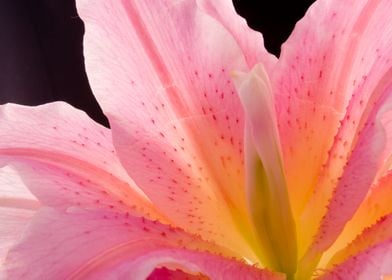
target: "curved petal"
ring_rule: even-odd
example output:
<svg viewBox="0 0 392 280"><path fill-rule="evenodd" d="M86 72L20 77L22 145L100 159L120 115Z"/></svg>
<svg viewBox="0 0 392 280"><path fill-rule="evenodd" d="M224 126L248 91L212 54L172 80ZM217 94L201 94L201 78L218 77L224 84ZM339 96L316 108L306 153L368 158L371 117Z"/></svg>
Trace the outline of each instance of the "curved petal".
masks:
<svg viewBox="0 0 392 280"><path fill-rule="evenodd" d="M392 239L389 239L358 254L349 258L343 263L337 266L318 279L323 280L345 279L350 280L382 279L383 275L390 275L392 272L391 262L392 264Z"/></svg>
<svg viewBox="0 0 392 280"><path fill-rule="evenodd" d="M251 29L247 26L246 20L238 16L231 1L219 0L197 0L198 4L203 10L222 24L231 34L241 48L243 53L250 68L251 68L260 62L269 74L277 62L277 58L266 50L264 46L264 42L262 34Z"/></svg>
<svg viewBox="0 0 392 280"><path fill-rule="evenodd" d="M320 267L325 267L333 255L338 251L342 249L354 240L358 234L368 227L370 227L383 217L392 213L392 205L389 200L392 196L392 172L381 179L369 192L366 198L362 203L351 220L346 225L343 231L339 236L335 243L324 254L320 262Z"/></svg>
<svg viewBox="0 0 392 280"><path fill-rule="evenodd" d="M351 243L336 254L334 256L329 263L328 266L330 268L334 265L338 264L343 262L351 256L356 255L365 250L385 241L392 239L392 213L389 213L389 215L384 216L373 225L365 230L351 242Z"/></svg>
<svg viewBox="0 0 392 280"><path fill-rule="evenodd" d="M314 192L332 193L336 180L340 175L350 153L361 116L372 103L374 98L373 92L383 78L390 79L392 62L391 58L392 28L389 18L392 9L390 1L366 0L353 0L345 1L334 0L330 1L316 1L308 11L303 19L297 23L293 33L283 46L279 61L271 77L273 89L276 94L276 104L291 200L296 218L304 211L312 217L305 217L315 221L311 226L306 224L305 218L298 228L309 229L311 238L323 214L325 207L316 207L322 211L315 211L314 204L306 206L308 201ZM300 240L300 254L304 251L309 241L309 236L301 231L298 236L307 240ZM330 195L319 195L324 198L317 201L316 205L327 205Z"/></svg>
<svg viewBox="0 0 392 280"><path fill-rule="evenodd" d="M36 198L28 191L14 169L8 166L0 168L0 278L2 279L3 268L2 265L9 250L17 241L40 205Z"/></svg>
<svg viewBox="0 0 392 280"><path fill-rule="evenodd" d="M373 105L367 115L360 120L362 123L357 135L352 152L348 158L348 162L345 166L341 177L338 181L328 204L325 215L322 218L317 231L313 238L312 242L301 261L300 269L301 273L306 270L308 274L318 262L323 252L331 246L343 230L347 222L351 219L366 196L371 187L377 179L377 175L392 152L390 145L392 130L392 83L390 80L389 84L383 85L379 92L375 91L379 97ZM313 226L312 221L310 216L310 226Z"/></svg>
<svg viewBox="0 0 392 280"><path fill-rule="evenodd" d="M86 67L93 91L109 120L113 133L114 142L120 158L130 175L154 203L177 225L221 244L229 244L252 259L249 249L238 232L238 228L250 240L248 215L246 211L243 176L243 124L242 111L229 75L233 69L247 70L248 66L241 49L229 31L221 24L198 7L195 1L86 1L78 1L78 12L86 24L85 49Z"/></svg>
<svg viewBox="0 0 392 280"><path fill-rule="evenodd" d="M153 213L139 204L133 204L134 198L128 191L119 192L107 182L98 182L94 180L94 173L80 175L80 173L67 170L57 166L26 159L22 162L16 162L11 165L19 172L20 176L24 183L37 198L42 205L49 206L59 210L64 211L75 206L85 209L104 209L116 213L129 214L137 216L143 216L142 213ZM156 214L153 218L159 217L161 221L168 222L167 219Z"/></svg>
<svg viewBox="0 0 392 280"><path fill-rule="evenodd" d="M10 166L5 166L0 168L0 206L5 207L27 209L35 209L40 206L36 198L26 187L20 177L16 170Z"/></svg>
<svg viewBox="0 0 392 280"><path fill-rule="evenodd" d="M65 207L66 201L74 204L74 198L91 192L89 199L91 201L99 200L106 195L118 200L124 200L123 203L137 210L142 214L156 218L161 216L130 179L122 167L112 146L110 130L94 122L83 112L78 110L63 102L58 102L34 107L30 107L13 104L0 106L0 130L3 134L0 140L0 163L8 163L19 169L20 174L31 191L44 203L49 203L53 206L58 203ZM72 181L75 185L72 190L64 189L62 183Z"/></svg>
<svg viewBox="0 0 392 280"><path fill-rule="evenodd" d="M299 231L299 256L303 255L316 232L319 224L327 209L328 202L357 141L357 133L366 121L374 103L380 96L392 78L392 28L390 17L392 6L390 1L366 0L350 0L346 1L332 0L330 1L316 1L308 11L303 19L297 24L293 33L283 46L280 59L271 75L272 87L276 95L276 104L290 197Z"/></svg>
<svg viewBox="0 0 392 280"><path fill-rule="evenodd" d="M72 208L65 212L59 212L49 208L44 208L37 214L22 241L10 251L6 263L6 271L8 279L25 279L27 274L29 279L125 279L132 275L132 279L145 279L157 267L162 266L185 269L189 272L202 273L214 279L235 279L243 273L247 273L251 279L280 279L279 275L257 269L238 261L226 258L230 253L213 244L205 242L197 237L189 235L180 230L141 218L130 216L120 215L105 211L88 211L78 208Z"/></svg>
<svg viewBox="0 0 392 280"><path fill-rule="evenodd" d="M147 280L180 280L184 279L189 280L195 280L193 279L200 280L206 280L209 278L204 275L200 274L195 275L187 273L183 271L178 269L174 270L171 270L165 267L161 267L163 268L157 268L148 276Z"/></svg>

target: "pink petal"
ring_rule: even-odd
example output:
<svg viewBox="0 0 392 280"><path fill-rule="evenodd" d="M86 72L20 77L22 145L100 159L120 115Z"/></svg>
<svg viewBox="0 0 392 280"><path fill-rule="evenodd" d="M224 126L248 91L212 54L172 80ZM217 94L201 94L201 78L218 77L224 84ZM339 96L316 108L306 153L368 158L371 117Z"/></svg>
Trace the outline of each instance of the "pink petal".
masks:
<svg viewBox="0 0 392 280"><path fill-rule="evenodd" d="M336 186L328 204L326 212L322 219L313 241L301 261L302 270L310 272L310 268L317 263L321 256L322 252L329 248L336 239L341 233L347 222L351 219L363 200L364 200L371 186L377 178L379 171L383 167L385 160L391 156L392 152L390 148L392 139L392 96L390 93L392 89L392 83L381 84L382 86L376 89L373 94L378 97L366 113L362 116L360 128L356 132L356 137L352 151L344 168L344 171Z"/></svg>
<svg viewBox="0 0 392 280"><path fill-rule="evenodd" d="M175 224L184 228L190 232L200 234L207 239L226 244L252 258L248 246L238 232L238 227L247 237L251 234L245 202L242 155L243 151L243 126L242 111L229 74L233 69L248 70L248 64L235 38L225 26L207 14L192 1L78 1L78 10L86 25L85 49L86 65L93 91L109 120L112 128L115 145L123 164L131 176L149 197Z"/></svg>
<svg viewBox="0 0 392 280"><path fill-rule="evenodd" d="M5 279L3 268L4 270L3 264L9 251L17 242L21 236L27 225L35 213L36 212L29 209L13 208L4 207L0 206L0 279Z"/></svg>
<svg viewBox="0 0 392 280"><path fill-rule="evenodd" d="M244 55L249 66L251 67L260 62L266 69L269 73L277 62L277 58L271 54L268 53L264 47L264 42L262 34L251 29L247 26L246 20L239 16L237 14L231 2L232 1L218 0L197 0L198 4L203 10L222 24L231 34L241 48Z"/></svg>
<svg viewBox="0 0 392 280"><path fill-rule="evenodd" d="M75 109L65 103L58 102L35 107L29 107L11 104L0 106L0 113L1 118L0 129L3 134L0 140L0 161L11 163L20 173L27 186L42 203L50 206L65 208L82 202L86 207L90 205L111 205L115 202L136 210L140 213L157 217L161 217L147 199L135 186L122 167L114 151L111 141L111 135L110 130L94 122L83 112Z"/></svg>
<svg viewBox="0 0 392 280"><path fill-rule="evenodd" d="M209 278L204 275L199 274L195 275L193 274L189 274L183 271L178 269L174 270L167 269L166 267L161 267L163 268L157 268L151 273L147 279L148 280L185 280L183 279L190 280L196 279L198 280L205 279L207 280Z"/></svg>
<svg viewBox="0 0 392 280"><path fill-rule="evenodd" d="M325 215L326 207L338 179L341 175L356 142L356 133L360 126L362 116L367 114L372 103L380 92L377 88L382 87L391 80L392 52L392 39L390 15L392 8L390 1L386 0L381 1L351 0L346 1L333 0L329 1L317 1L309 10L304 18L297 24L293 33L283 46L281 56L271 76L273 90L276 94L276 104L291 203L298 226L299 248L299 256L303 254L316 232L321 218Z"/></svg>
<svg viewBox="0 0 392 280"><path fill-rule="evenodd" d="M19 175L13 167L9 166L5 166L0 168L0 182L1 186L0 191L0 206L5 207L13 208L30 209L36 209L39 205L39 204L36 198L26 187L21 179Z"/></svg>
<svg viewBox="0 0 392 280"><path fill-rule="evenodd" d="M27 224L35 213L36 209L38 209L40 205L37 200L26 188L16 172L13 168L7 166L0 169L0 278L3 279L2 276L3 269L2 265L9 250L18 240L25 228Z"/></svg>
<svg viewBox="0 0 392 280"><path fill-rule="evenodd" d="M392 212L382 218L373 225L365 230L358 236L347 246L338 252L331 260L328 265L329 268L333 265L338 264L344 261L349 257L358 254L363 251L387 240L392 239Z"/></svg>
<svg viewBox="0 0 392 280"><path fill-rule="evenodd" d="M392 204L390 200L392 196L392 172L381 179L369 192L365 200L363 201L353 217L346 225L343 231L339 236L335 243L331 246L329 250L325 252L320 263L321 267L325 266L334 254L338 251L344 248L347 244L351 243L360 232L376 223L381 218L392 213Z"/></svg>
<svg viewBox="0 0 392 280"><path fill-rule="evenodd" d="M382 275L387 275L392 273L392 239L388 240L351 257L343 263L339 265L318 279L329 280L339 279L352 280L382 279Z"/></svg>
<svg viewBox="0 0 392 280"><path fill-rule="evenodd" d="M271 75L273 90L276 94L276 104L291 200L296 218L300 216L314 191L331 192L346 162L346 156L350 154L355 133L361 116L372 100L371 96L378 83L384 78L391 77L389 70L392 64L392 39L390 15L392 7L389 0L378 1L356 0L341 1L316 1L302 20L298 22L292 35L282 47L281 56L274 71ZM310 215L303 219L299 227L310 233L300 231L300 251L305 250L311 237L314 233L330 196L323 194L324 200L318 201L318 206L315 212L314 204L308 204L305 211ZM323 180L319 180L321 171L324 175ZM306 222L313 219L311 226ZM327 166L323 166L328 161Z"/></svg>
<svg viewBox="0 0 392 280"><path fill-rule="evenodd" d="M281 279L279 275L267 271L263 271L240 262L219 255L231 256L229 252L210 243L204 242L200 238L189 235L180 230L141 218L134 217L127 215L120 215L105 211L86 211L79 208L74 208L64 212L59 212L48 207L39 211L21 243L14 247L8 256L6 264L8 279L15 279L81 279L122 279L129 278L131 274L133 279L145 279L155 268L162 266L185 269L190 272L202 273L214 279L238 279L239 275L249 275L250 279Z"/></svg>

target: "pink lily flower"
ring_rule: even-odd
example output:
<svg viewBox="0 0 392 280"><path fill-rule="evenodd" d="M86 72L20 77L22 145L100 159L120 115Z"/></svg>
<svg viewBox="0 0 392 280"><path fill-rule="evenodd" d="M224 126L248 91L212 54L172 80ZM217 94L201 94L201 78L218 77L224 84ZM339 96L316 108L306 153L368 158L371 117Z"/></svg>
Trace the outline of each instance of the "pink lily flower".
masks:
<svg viewBox="0 0 392 280"><path fill-rule="evenodd" d="M261 35L249 29L244 20L237 16L229 1L217 0L141 1L77 0L78 11L86 26L84 47L87 72L95 95L110 122L111 130L94 122L84 113L61 101L32 108L8 103L0 108L0 279L313 279L386 279L392 272L392 110L392 4L390 0L319 0L311 7L282 48L279 60L264 49Z"/></svg>

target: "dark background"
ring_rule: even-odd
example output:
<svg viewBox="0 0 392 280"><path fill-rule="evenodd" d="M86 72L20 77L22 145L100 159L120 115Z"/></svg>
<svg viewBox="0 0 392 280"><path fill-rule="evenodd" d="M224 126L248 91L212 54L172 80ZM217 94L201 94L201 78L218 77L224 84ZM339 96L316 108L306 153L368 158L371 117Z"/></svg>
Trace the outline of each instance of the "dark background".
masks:
<svg viewBox="0 0 392 280"><path fill-rule="evenodd" d="M77 15L74 0L0 0L0 104L11 102L28 105L36 105L57 100L63 100L85 111L93 118L103 124L107 125L107 121L98 106L91 92L84 69L82 51L83 24ZM280 0L234 0L234 4L238 13L247 19L249 26L263 33L267 49L278 56L281 44L285 41L296 23L304 14L307 9L314 0L288 0L284 1Z"/></svg>

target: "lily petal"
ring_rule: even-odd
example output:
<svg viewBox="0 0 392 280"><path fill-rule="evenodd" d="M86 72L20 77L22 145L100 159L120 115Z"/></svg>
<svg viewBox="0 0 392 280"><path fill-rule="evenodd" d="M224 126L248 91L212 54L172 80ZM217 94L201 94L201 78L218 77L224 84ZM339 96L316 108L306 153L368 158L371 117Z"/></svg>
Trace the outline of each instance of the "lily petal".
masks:
<svg viewBox="0 0 392 280"><path fill-rule="evenodd" d="M241 48L235 38L225 26L206 13L193 1L78 1L78 12L86 24L85 48L86 67L93 91L109 120L113 133L114 143L124 166L135 181L155 204L177 225L193 233L201 234L204 238L224 244L229 244L251 259L248 246L242 238L252 240L245 200L243 174L243 123L242 110L228 73L235 69L246 71L249 67Z"/></svg>
<svg viewBox="0 0 392 280"><path fill-rule="evenodd" d="M391 146L392 136L392 94L392 81L388 83L380 83L382 86L376 88L373 93L377 97L373 102L368 111L362 115L362 119L360 119L360 126L356 132L356 136L352 152L349 156L342 175L336 186L328 204L326 213L322 219L317 233L314 237L311 245L304 256L301 261L301 272L307 270L315 264L320 259L322 252L329 248L342 231L347 222L351 219L363 200L364 200L370 188L375 182L380 169L382 169L385 162L392 154Z"/></svg>
<svg viewBox="0 0 392 280"><path fill-rule="evenodd" d="M144 215L149 215L154 218L163 218L154 208L151 203L136 186L123 169L112 146L110 130L94 122L83 112L76 109L65 103L57 102L35 107L30 107L12 104L0 106L0 130L3 134L0 140L0 162L12 164L19 171L21 176L32 193L42 202L52 206L65 208L76 203L100 204L96 201L108 201L107 196L117 202L122 199L122 203ZM71 190L63 185L71 180L74 184Z"/></svg>
<svg viewBox="0 0 392 280"><path fill-rule="evenodd" d="M310 8L303 19L298 22L291 36L282 47L281 56L271 76L272 87L276 97L277 112L291 203L298 226L299 248L299 256L303 255L316 232L338 180L341 175L357 141L357 133L362 127L361 119L365 120L374 101L378 99L386 82L391 81L392 28L390 18L392 7L390 1L386 0L381 1L351 0L346 1L332 0L330 1L316 1ZM383 30L383 36L379 36L379 30Z"/></svg>
<svg viewBox="0 0 392 280"><path fill-rule="evenodd" d="M366 229L358 236L346 247L337 253L331 260L328 265L328 267L341 263L350 257L358 254L361 252L378 244L386 241L392 238L392 213L383 217L376 223L370 227Z"/></svg>
<svg viewBox="0 0 392 280"><path fill-rule="evenodd" d="M343 231L339 236L335 243L331 246L329 250L325 252L320 263L320 267L325 267L335 253L341 250L355 239L358 233L373 225L381 218L392 213L392 205L389 200L392 196L392 172L381 179L369 192L366 198L362 203L351 220L346 225Z"/></svg>
<svg viewBox="0 0 392 280"><path fill-rule="evenodd" d="M214 279L237 279L241 275L249 275L250 279L282 279L280 275L258 269L247 265L241 262L218 255L219 253L227 256L227 251L213 244L205 242L197 237L189 235L180 230L141 218L124 215L120 215L105 211L87 211L76 207L64 212L60 212L50 208L44 208L38 212L29 230L25 235L22 242L13 248L8 255L6 266L8 279L25 279L28 274L28 279L122 279L129 278L131 274L133 279L146 279L151 272L157 267L179 268L191 273L201 273Z"/></svg>
<svg viewBox="0 0 392 280"><path fill-rule="evenodd" d="M231 2L223 0L197 0L198 4L204 11L217 20L229 31L241 48L243 53L250 68L254 67L258 63L262 64L268 73L271 71L278 60L275 56L271 54L265 49L262 34L249 28L245 19L237 15L237 14Z"/></svg>
<svg viewBox="0 0 392 280"><path fill-rule="evenodd" d="M147 279L148 280L179 280L183 279L190 280L200 280L209 279L205 276L200 274L196 275L189 274L183 271L178 269L174 270L167 269L166 267L161 267L163 268L157 268L151 273Z"/></svg>
<svg viewBox="0 0 392 280"><path fill-rule="evenodd" d="M12 167L8 166L0 168L0 279L3 279L2 272L3 274L3 267L2 265L9 250L20 237L29 222L37 210L40 206L40 204L37 200L26 188L16 172Z"/></svg>
<svg viewBox="0 0 392 280"><path fill-rule="evenodd" d="M391 265L392 261L392 239L390 239L366 250L357 255L352 256L343 263L339 265L318 279L323 280L343 279L352 280L381 279L382 279L383 275L390 275L392 271Z"/></svg>

